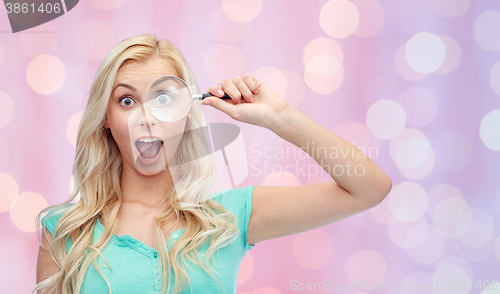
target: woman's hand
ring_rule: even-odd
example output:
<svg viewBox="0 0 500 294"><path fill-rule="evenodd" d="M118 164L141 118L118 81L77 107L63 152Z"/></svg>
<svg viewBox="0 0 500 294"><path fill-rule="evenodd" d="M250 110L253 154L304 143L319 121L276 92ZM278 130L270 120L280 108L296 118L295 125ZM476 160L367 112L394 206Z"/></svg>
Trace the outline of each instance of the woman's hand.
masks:
<svg viewBox="0 0 500 294"><path fill-rule="evenodd" d="M251 75L245 74L240 77L236 77L231 81L226 79L221 82L221 87L214 85L209 88L207 92L215 96L203 99L202 104L211 106L226 113L232 118L236 120L264 127L271 129L281 124L286 113L291 106L289 105L273 91L260 81ZM232 100L226 99L220 99L225 93L230 96Z"/></svg>

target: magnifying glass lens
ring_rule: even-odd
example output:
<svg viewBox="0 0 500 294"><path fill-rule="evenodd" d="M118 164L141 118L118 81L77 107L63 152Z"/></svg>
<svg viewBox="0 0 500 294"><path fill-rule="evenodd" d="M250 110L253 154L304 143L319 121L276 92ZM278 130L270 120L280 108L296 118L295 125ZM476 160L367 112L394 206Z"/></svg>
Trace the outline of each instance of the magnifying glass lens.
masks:
<svg viewBox="0 0 500 294"><path fill-rule="evenodd" d="M172 76L164 76L154 81L149 87L146 94L146 106L153 117L160 121L167 122L174 122L184 117L188 112L191 106L191 94L186 84L181 80Z"/></svg>

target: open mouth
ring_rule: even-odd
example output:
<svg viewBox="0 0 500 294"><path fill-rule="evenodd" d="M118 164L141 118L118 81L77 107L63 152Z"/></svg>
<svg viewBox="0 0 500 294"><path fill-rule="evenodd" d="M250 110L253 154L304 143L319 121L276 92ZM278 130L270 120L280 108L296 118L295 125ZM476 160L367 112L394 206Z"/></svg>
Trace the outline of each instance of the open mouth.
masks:
<svg viewBox="0 0 500 294"><path fill-rule="evenodd" d="M141 158L146 163L152 162L150 161L154 161L156 162L159 157L160 151L163 144L163 141L157 138L153 138L152 137L148 138L144 138L138 139L135 143L135 145L138 151Z"/></svg>

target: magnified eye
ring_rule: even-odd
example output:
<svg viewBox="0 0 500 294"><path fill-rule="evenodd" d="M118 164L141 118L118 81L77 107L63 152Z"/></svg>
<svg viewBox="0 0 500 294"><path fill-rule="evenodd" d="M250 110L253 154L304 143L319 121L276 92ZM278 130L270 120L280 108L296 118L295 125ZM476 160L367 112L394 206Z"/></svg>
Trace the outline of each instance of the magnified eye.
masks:
<svg viewBox="0 0 500 294"><path fill-rule="evenodd" d="M156 95L154 100L154 104L158 106L165 106L173 102L174 98L167 92L161 92Z"/></svg>

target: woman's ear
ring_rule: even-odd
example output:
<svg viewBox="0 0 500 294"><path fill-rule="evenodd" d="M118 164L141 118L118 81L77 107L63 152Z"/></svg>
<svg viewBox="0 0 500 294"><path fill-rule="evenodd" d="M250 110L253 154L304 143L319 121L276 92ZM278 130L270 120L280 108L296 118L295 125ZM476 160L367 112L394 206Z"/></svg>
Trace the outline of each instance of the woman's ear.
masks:
<svg viewBox="0 0 500 294"><path fill-rule="evenodd" d="M105 119L104 127L109 128L109 123L108 125L107 116Z"/></svg>

